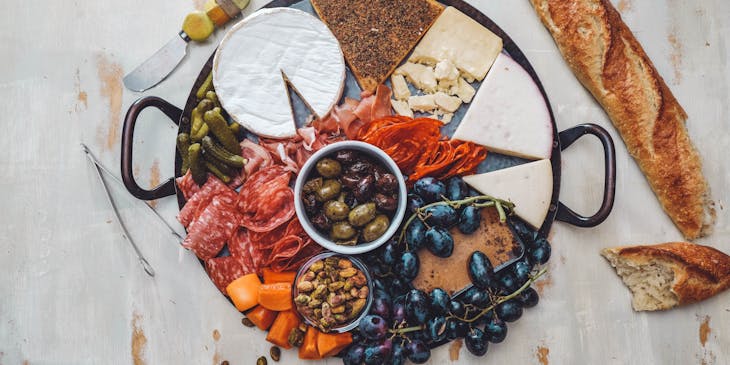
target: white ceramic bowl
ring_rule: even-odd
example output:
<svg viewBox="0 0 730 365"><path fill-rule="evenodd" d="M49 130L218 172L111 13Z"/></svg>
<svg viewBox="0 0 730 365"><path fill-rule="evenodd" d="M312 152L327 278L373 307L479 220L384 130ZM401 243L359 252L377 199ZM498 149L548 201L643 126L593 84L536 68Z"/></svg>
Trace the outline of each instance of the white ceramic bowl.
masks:
<svg viewBox="0 0 730 365"><path fill-rule="evenodd" d="M298 218L307 234L316 242L328 250L343 254L361 254L375 249L383 244L389 239L396 234L405 214L407 206L407 191L404 178L395 162L382 150L370 144L357 141L343 141L328 145L316 152L301 168L297 178L294 190L295 208ZM397 178L398 184L398 205L389 227L381 237L371 242L359 244L352 246L339 245L320 233L311 223L304 209L301 197L301 190L318 161L324 157L341 150L354 150L364 154L379 162Z"/></svg>

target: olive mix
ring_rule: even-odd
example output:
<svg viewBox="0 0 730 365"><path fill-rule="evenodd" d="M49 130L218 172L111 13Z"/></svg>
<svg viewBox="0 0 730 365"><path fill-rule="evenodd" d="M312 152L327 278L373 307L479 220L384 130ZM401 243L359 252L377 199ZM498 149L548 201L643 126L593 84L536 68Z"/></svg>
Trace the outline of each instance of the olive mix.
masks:
<svg viewBox="0 0 730 365"><path fill-rule="evenodd" d="M303 206L312 225L321 233L339 245L354 245L374 241L385 233L398 206L398 179L380 163L375 161L359 151L346 149L335 152L316 162L316 167L304 185L302 191Z"/></svg>

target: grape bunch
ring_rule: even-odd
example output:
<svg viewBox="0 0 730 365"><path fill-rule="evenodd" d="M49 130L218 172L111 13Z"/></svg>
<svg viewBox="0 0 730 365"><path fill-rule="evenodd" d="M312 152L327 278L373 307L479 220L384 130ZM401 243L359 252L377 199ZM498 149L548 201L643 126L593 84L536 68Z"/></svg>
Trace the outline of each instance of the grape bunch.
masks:
<svg viewBox="0 0 730 365"><path fill-rule="evenodd" d="M461 178L451 178L444 183L431 178L423 178L416 182L408 200L411 217L404 225L401 235L392 239L374 253L361 256L373 273L373 300L368 314L360 322L358 328L353 331L353 344L341 353L344 365L365 364L402 364L408 361L419 364L429 361L432 347L460 338L464 339L467 349L474 355L481 356L487 353L489 343L503 342L507 335L507 324L520 318L524 309L536 306L539 300L538 293L529 286L546 271L535 272L537 266L546 263L550 255L550 244L524 225L515 227L515 231L525 244L526 251L524 257L496 273L486 255L479 251L473 252L467 264L473 286L457 296L451 297L445 290L437 288L428 293L412 287L411 282L418 274L420 265L417 251L423 247L439 257L451 256L454 243L448 229L454 226L466 234L474 233L481 223L480 208L487 206L497 207L502 217L514 207L510 204L490 197L473 195Z"/></svg>

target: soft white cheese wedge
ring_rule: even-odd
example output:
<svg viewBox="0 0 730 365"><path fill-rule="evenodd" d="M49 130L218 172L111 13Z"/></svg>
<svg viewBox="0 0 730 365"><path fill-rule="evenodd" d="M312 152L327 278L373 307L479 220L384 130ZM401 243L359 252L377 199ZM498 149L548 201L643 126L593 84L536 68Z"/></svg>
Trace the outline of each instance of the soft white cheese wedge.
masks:
<svg viewBox="0 0 730 365"><path fill-rule="evenodd" d="M548 110L544 98L528 73L506 54L500 54L491 70L476 93L470 107L455 132L453 138L477 143L486 146L489 150L500 153L530 159L545 159L551 157L553 138L553 128Z"/></svg>
<svg viewBox="0 0 730 365"><path fill-rule="evenodd" d="M342 96L345 77L345 63L338 41L324 23L306 12L290 8L274 8L260 10L236 24L223 38L214 57L213 70L213 81L216 92L223 107L233 119L252 132L261 136L273 138L283 138L296 136L296 128L284 74L292 86L318 117L325 117Z"/></svg>
<svg viewBox="0 0 730 365"><path fill-rule="evenodd" d="M448 60L470 79L482 80L497 56L502 51L502 39L468 16L453 7L447 7L437 19L416 47L410 56L409 61L436 65L439 61Z"/></svg>
<svg viewBox="0 0 730 365"><path fill-rule="evenodd" d="M472 187L483 194L510 201L515 204L515 213L525 221L536 229L541 227L547 215L552 197L553 182L552 167L550 161L545 159L486 173L462 177L464 181Z"/></svg>

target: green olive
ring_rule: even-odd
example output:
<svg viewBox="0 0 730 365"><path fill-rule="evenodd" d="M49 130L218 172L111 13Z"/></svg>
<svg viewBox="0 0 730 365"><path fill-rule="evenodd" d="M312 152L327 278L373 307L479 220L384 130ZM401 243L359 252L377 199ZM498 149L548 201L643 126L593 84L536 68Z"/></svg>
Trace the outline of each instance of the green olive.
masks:
<svg viewBox="0 0 730 365"><path fill-rule="evenodd" d="M315 192L322 187L323 183L323 179L321 178L315 178L309 180L304 184L302 188L302 192L306 194L306 193Z"/></svg>
<svg viewBox="0 0 730 365"><path fill-rule="evenodd" d="M359 205L355 207L349 212L348 219L349 223L353 226L357 227L361 227L365 225L374 219L376 214L376 204L371 202Z"/></svg>
<svg viewBox="0 0 730 365"><path fill-rule="evenodd" d="M329 200L324 205L324 213L326 217L334 221L339 221L347 219L348 215L350 211L349 207L344 202L333 200Z"/></svg>
<svg viewBox="0 0 730 365"><path fill-rule="evenodd" d="M342 222L337 222L332 225L331 234L331 238L335 240L347 240L355 236L357 232L350 224L344 221L340 221Z"/></svg>
<svg viewBox="0 0 730 365"><path fill-rule="evenodd" d="M323 182L321 187L320 187L315 191L317 199L322 202L335 199L340 193L341 189L341 184L336 180L332 179L328 179Z"/></svg>
<svg viewBox="0 0 730 365"><path fill-rule="evenodd" d="M342 170L341 164L337 161L329 158L324 158L316 163L316 168L320 175L326 178L331 178L339 176Z"/></svg>
<svg viewBox="0 0 730 365"><path fill-rule="evenodd" d="M371 222L366 225L362 231L362 237L366 242L370 242L375 240L383 235L388 228L390 223L387 216L381 214L374 218Z"/></svg>

